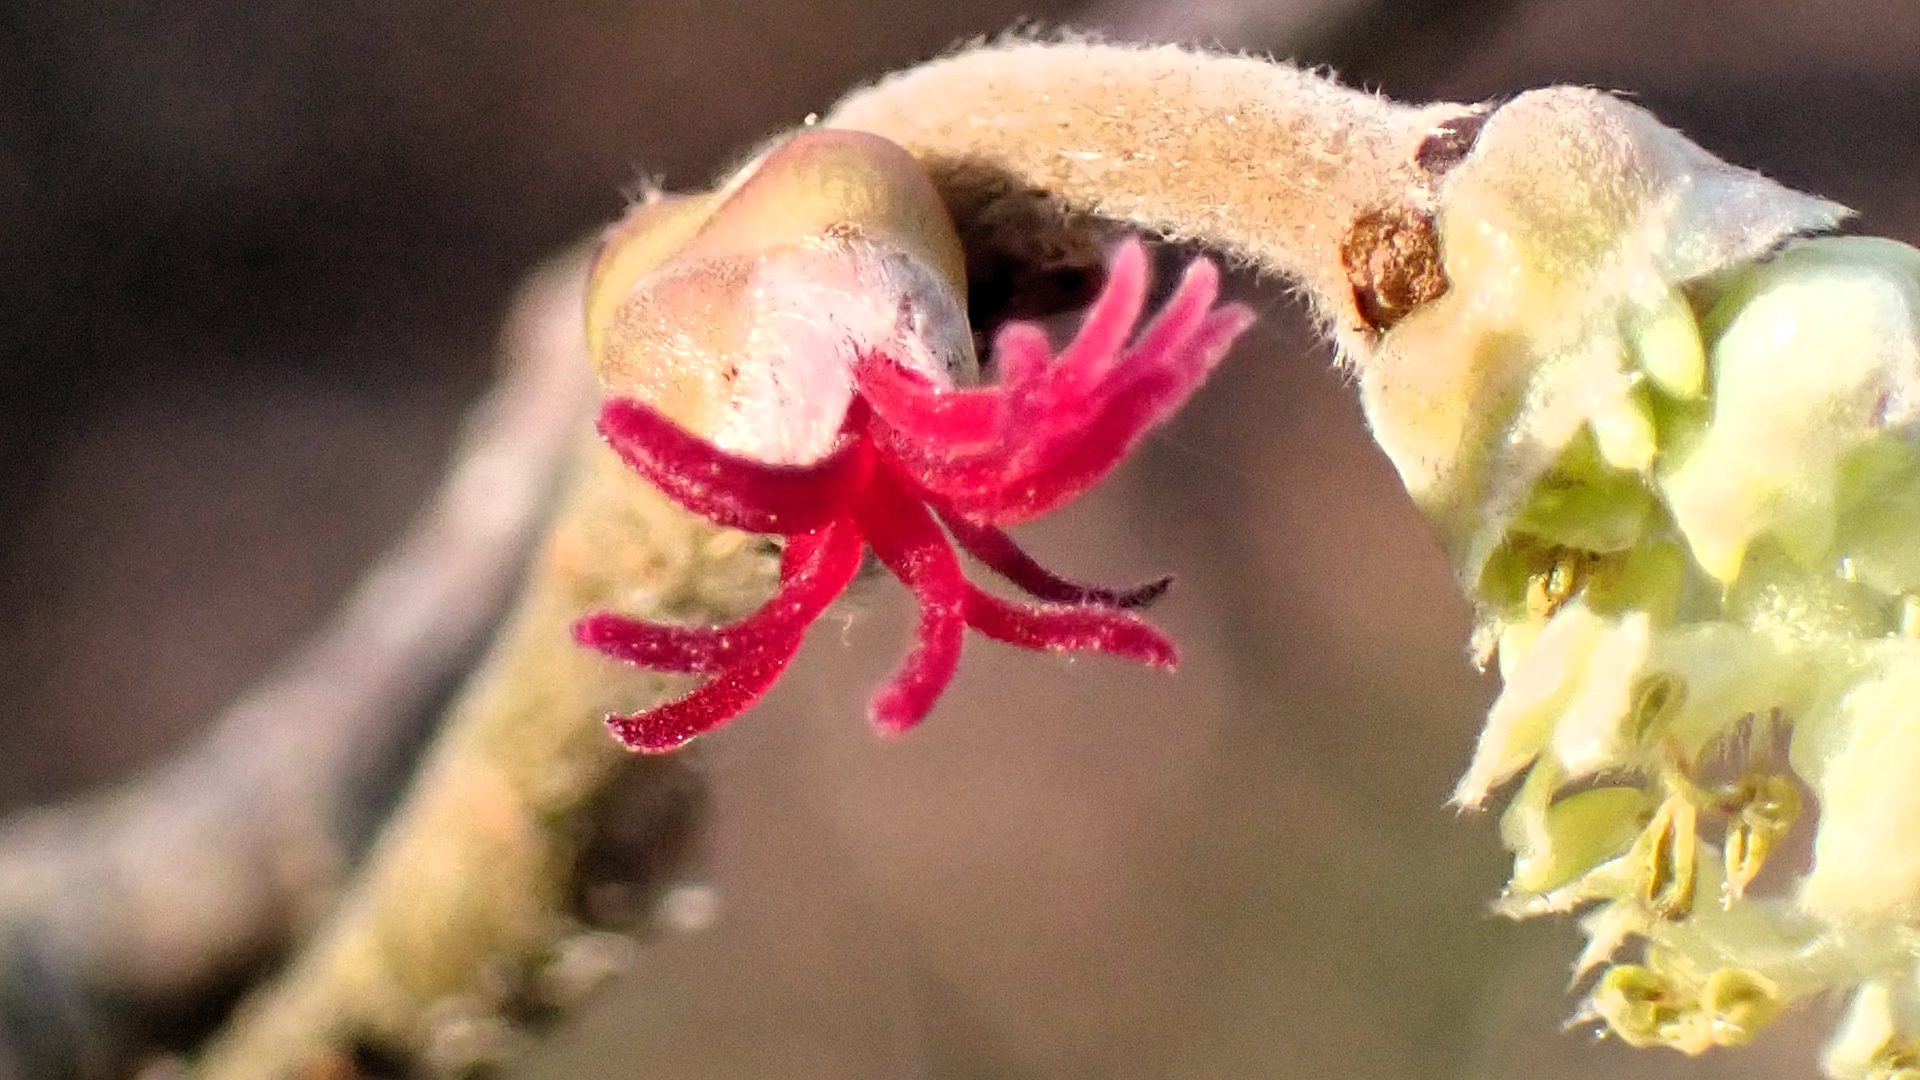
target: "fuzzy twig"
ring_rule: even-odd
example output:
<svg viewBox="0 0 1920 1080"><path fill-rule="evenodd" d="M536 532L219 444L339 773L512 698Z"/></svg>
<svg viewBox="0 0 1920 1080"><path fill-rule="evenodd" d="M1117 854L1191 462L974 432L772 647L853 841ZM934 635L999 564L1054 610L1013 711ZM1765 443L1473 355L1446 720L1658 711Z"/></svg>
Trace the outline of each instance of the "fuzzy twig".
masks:
<svg viewBox="0 0 1920 1080"><path fill-rule="evenodd" d="M563 1006L584 987L574 976L595 944L580 872L609 789L621 784L654 793L658 819L630 855L656 859L685 820L686 765L678 759L640 759L620 748L605 731L604 716L653 704L679 688L669 677L629 671L575 645L569 627L582 613L603 605L692 622L721 621L748 610L770 586L771 559L753 539L694 519L635 478L597 442L587 446L562 513L533 565L525 592L486 659L457 700L409 795L388 824L353 887L289 971L242 1009L195 1072L206 1080L292 1078L365 1060L401 1059L433 1074L458 1072L503 1053L515 1020ZM549 343L585 374L577 262L568 286L546 299ZM577 415L569 425L576 440L587 432Z"/></svg>
<svg viewBox="0 0 1920 1080"><path fill-rule="evenodd" d="M1400 205L1429 181L1415 155L1437 128L1472 111L1460 105L1404 106L1335 84L1320 75L1249 57L1225 56L1174 46L1015 42L969 51L891 76L841 102L824 122L878 133L905 146L930 167L949 197L984 183L1019 183L1063 199L1070 208L1211 247L1301 285L1348 350L1365 349L1365 329L1341 255L1353 223L1372 211Z"/></svg>

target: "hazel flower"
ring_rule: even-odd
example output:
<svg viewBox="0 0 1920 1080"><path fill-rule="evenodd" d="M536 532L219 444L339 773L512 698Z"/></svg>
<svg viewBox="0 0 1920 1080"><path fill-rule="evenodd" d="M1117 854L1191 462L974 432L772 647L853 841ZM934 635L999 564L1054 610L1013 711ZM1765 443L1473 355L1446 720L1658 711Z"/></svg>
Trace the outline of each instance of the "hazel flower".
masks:
<svg viewBox="0 0 1920 1080"><path fill-rule="evenodd" d="M874 135L809 129L775 148L719 193L696 202L640 208L644 227L625 226L604 254L589 296L589 338L611 392L599 430L628 466L687 508L724 526L783 538L778 588L762 609L727 627L675 627L602 611L578 622L577 640L632 664L706 678L688 697L608 723L634 749L665 752L728 721L760 699L792 658L807 628L852 581L868 550L913 593L920 612L909 656L871 701L870 716L881 731L904 731L923 719L955 672L965 630L1038 651L1096 651L1162 667L1175 663L1173 644L1133 611L1165 591L1167 579L1119 590L1076 584L1040 566L1003 529L1057 509L1093 485L1196 390L1252 318L1240 305L1216 307L1217 271L1203 259L1191 265L1158 316L1136 333L1147 293L1146 253L1136 240L1121 245L1077 336L1057 354L1039 326L1012 322L993 339L997 382L982 386L964 309L960 245L929 182L906 152ZM1039 602L1015 604L965 579L956 546Z"/></svg>
<svg viewBox="0 0 1920 1080"><path fill-rule="evenodd" d="M1482 654L1497 661L1504 685L1455 799L1470 808L1521 776L1500 823L1515 869L1498 909L1515 916L1582 910L1587 943L1574 970L1589 988L1578 1013L1631 1044L1692 1052L1745 1043L1796 1000L1851 991L1855 1004L1825 1059L1829 1075L1849 1080L1920 1076L1920 609L1920 251L1884 240L1801 236L1832 227L1840 209L1717 162L1634 107L1592 92L1560 89L1522 97L1491 115L1475 148L1437 189L1440 244L1451 290L1386 332L1361 376L1371 422L1442 539L1479 614ZM1810 838L1811 864L1779 857Z"/></svg>

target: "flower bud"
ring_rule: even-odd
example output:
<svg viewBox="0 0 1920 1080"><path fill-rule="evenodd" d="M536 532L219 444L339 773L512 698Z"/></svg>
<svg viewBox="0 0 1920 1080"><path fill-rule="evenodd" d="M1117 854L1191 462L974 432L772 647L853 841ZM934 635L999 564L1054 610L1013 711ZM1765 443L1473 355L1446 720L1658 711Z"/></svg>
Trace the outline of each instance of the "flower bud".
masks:
<svg viewBox="0 0 1920 1080"><path fill-rule="evenodd" d="M816 461L832 444L853 394L851 368L861 355L881 351L944 386L972 384L978 368L965 311L965 275L959 240L926 173L906 151L878 136L849 131L804 128L765 152L715 193L639 204L611 233L595 268L588 298L589 342L608 394L641 400L724 450L780 464Z"/></svg>

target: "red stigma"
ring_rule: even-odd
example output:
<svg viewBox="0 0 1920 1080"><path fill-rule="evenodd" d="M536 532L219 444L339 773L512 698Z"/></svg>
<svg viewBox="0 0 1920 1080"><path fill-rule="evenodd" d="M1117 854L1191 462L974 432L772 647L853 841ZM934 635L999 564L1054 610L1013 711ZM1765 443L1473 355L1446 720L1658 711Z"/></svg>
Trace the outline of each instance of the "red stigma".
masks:
<svg viewBox="0 0 1920 1080"><path fill-rule="evenodd" d="M657 624L602 611L576 624L577 641L646 668L705 676L710 680L684 698L635 715L609 718L611 730L630 747L649 752L669 751L739 715L762 697L796 653L806 629L852 581L867 549L912 592L920 610L912 650L871 700L870 717L883 732L902 732L921 721L954 675L966 628L1030 650L1096 651L1168 668L1177 660L1173 643L1133 611L1162 594L1170 578L1123 590L1086 586L1058 577L1035 561L1002 529L1059 508L1100 481L1151 428L1165 421L1193 394L1253 317L1240 304L1214 308L1219 278L1210 261L1195 260L1158 316L1127 347L1146 301L1146 254L1137 240L1128 240L1114 256L1107 282L1073 341L1056 356L1039 327L1018 322L1002 328L994 345L1002 382L986 388L944 388L884 355L864 355L852 372L855 394L833 451L806 465L769 464L720 450L636 400L611 399L601 412L599 431L632 468L688 509L726 527L785 536L778 591L759 611L732 625L705 629ZM955 545L1040 602L1018 604L990 595L965 578Z"/></svg>

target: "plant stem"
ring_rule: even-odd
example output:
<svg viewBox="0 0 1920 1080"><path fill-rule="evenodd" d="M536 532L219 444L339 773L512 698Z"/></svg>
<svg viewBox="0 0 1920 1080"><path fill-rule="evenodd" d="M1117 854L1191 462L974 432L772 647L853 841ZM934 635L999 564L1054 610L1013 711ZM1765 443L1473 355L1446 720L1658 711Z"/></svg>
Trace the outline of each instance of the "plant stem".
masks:
<svg viewBox="0 0 1920 1080"><path fill-rule="evenodd" d="M636 759L606 734L604 716L646 707L680 690L678 680L624 668L574 644L569 627L585 611L609 605L652 618L714 623L739 616L764 597L771 581L771 559L755 539L696 520L640 481L596 442L588 446L565 507L533 566L517 609L457 701L411 790L343 901L289 970L241 1009L226 1032L210 1045L195 1075L206 1080L289 1078L349 1067L357 1054L397 1055L437 1072L456 1072L503 1053L517 1014L568 1004L561 962L590 929L579 910L579 861L605 790L619 782L675 791L688 788L685 758ZM577 326L578 291L559 305ZM585 371L584 342L569 345Z"/></svg>
<svg viewBox="0 0 1920 1080"><path fill-rule="evenodd" d="M1366 339L1340 253L1344 239L1363 213L1400 204L1429 179L1414 159L1420 145L1440 124L1470 111L1461 105L1403 106L1292 67L1249 57L1210 54L1177 46L1015 42L973 50L890 76L844 99L822 122L871 131L901 143L925 163L945 190L1006 178L1047 191L1078 210L1219 250L1303 286L1346 349L1365 349Z"/></svg>

